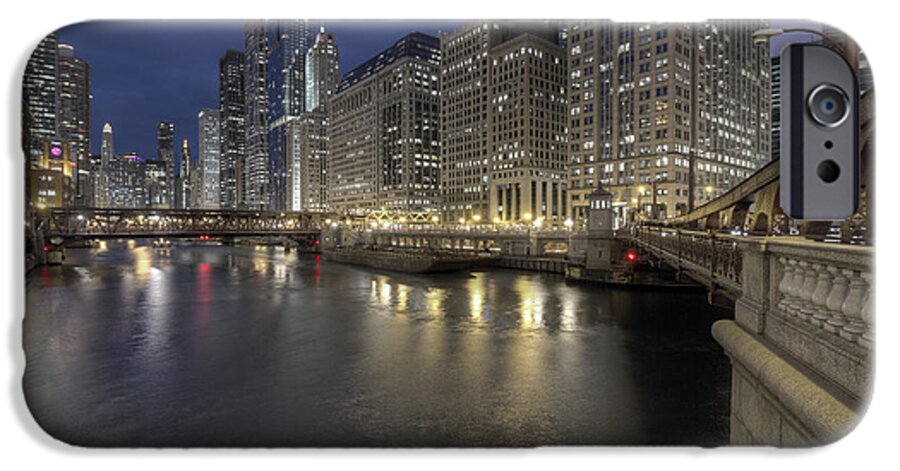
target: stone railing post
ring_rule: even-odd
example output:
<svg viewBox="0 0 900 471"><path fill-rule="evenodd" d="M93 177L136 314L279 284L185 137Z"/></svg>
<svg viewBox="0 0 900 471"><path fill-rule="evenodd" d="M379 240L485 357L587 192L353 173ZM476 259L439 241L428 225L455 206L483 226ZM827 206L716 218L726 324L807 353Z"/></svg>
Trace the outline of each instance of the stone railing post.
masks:
<svg viewBox="0 0 900 471"><path fill-rule="evenodd" d="M764 239L749 237L737 241L742 257L742 269L741 278L742 296L735 302L735 321L750 332L760 333L764 330L766 312L769 306L770 290L769 280L770 276L769 258L766 252L766 243Z"/></svg>

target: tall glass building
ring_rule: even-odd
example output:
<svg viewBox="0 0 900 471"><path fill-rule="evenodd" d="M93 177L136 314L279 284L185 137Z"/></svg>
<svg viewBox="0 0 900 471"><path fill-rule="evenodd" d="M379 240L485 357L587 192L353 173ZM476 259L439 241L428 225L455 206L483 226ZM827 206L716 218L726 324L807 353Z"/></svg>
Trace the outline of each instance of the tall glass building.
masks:
<svg viewBox="0 0 900 471"><path fill-rule="evenodd" d="M44 38L34 50L26 66L23 83L23 110L28 116L26 122L30 125L24 130L27 134L25 142L32 164L36 164L42 153L43 142L56 136L57 132L57 88L58 72L57 68L58 40L56 33L52 33Z"/></svg>
<svg viewBox="0 0 900 471"><path fill-rule="evenodd" d="M238 209L243 198L243 170L245 150L244 80L244 56L242 52L229 49L219 63L219 92L221 141L220 180L220 204L223 209Z"/></svg>

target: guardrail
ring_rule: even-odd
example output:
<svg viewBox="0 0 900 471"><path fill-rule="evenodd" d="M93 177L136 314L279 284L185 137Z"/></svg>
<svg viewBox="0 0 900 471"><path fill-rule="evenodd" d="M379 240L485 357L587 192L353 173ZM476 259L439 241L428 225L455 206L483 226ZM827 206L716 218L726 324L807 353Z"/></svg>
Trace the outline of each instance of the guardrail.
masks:
<svg viewBox="0 0 900 471"><path fill-rule="evenodd" d="M742 278L743 257L737 243L740 237L712 232L693 231L660 227L650 227L643 226L634 228L628 232L620 231L616 236L623 236L633 241L640 247L652 253L679 271L686 271L708 283L709 288L722 287L735 294L740 294L742 290Z"/></svg>

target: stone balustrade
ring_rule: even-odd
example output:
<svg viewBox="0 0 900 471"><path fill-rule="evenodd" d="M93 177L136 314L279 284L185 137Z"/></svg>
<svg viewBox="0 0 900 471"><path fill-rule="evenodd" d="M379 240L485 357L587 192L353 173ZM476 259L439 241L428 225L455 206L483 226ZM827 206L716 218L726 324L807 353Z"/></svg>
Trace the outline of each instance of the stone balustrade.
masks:
<svg viewBox="0 0 900 471"><path fill-rule="evenodd" d="M778 284L779 301L775 304L780 311L810 324L814 327L838 336L867 348L872 346L872 322L870 308L873 291L871 276L866 267L857 267L842 265L834 260L821 260L809 261L790 256L779 256L777 261L781 268L781 279Z"/></svg>
<svg viewBox="0 0 900 471"><path fill-rule="evenodd" d="M712 332L731 359L733 367L731 441L742 444L771 444L789 446L820 444L838 439L851 430L861 417L871 391L874 293L871 266L872 247L815 242L794 237L746 237L737 242L742 257L741 296L735 301L735 320L717 321Z"/></svg>

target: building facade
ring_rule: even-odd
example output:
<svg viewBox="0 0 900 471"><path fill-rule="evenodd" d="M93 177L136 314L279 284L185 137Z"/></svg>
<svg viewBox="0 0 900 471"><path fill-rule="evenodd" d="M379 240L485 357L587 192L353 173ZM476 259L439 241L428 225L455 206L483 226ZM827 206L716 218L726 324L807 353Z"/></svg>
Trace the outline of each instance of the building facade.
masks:
<svg viewBox="0 0 900 471"><path fill-rule="evenodd" d="M219 92L221 147L220 170L220 207L224 209L238 209L243 201L244 175L245 132L244 97L244 57L242 52L229 49L219 63Z"/></svg>
<svg viewBox="0 0 900 471"><path fill-rule="evenodd" d="M346 75L334 95L329 112L329 144L326 168L328 201L330 209L342 212L364 213L375 210L402 212L439 212L440 165L439 82L440 52L438 39L421 33L412 33Z"/></svg>
<svg viewBox="0 0 900 471"><path fill-rule="evenodd" d="M188 139L184 139L182 143L179 170L176 180L176 208L181 209L190 209L193 203L192 190L192 176L193 164L191 160L191 154Z"/></svg>
<svg viewBox="0 0 900 471"><path fill-rule="evenodd" d="M221 149L220 116L219 110L203 109L199 114L199 141L198 164L197 168L199 185L194 187L198 209L219 209L220 199L220 159Z"/></svg>
<svg viewBox="0 0 900 471"><path fill-rule="evenodd" d="M492 223L534 223L549 227L563 225L566 216L566 70L564 50L558 44L525 32L493 48L488 55L490 71L489 118L489 214Z"/></svg>
<svg viewBox="0 0 900 471"><path fill-rule="evenodd" d="M158 195L159 201L155 202L163 207L175 207L175 195L174 191L175 185L175 130L174 123L167 121L160 121L157 125L157 155L156 160L161 163L165 172L165 176L164 181L161 181L159 187L160 194Z"/></svg>
<svg viewBox="0 0 900 471"><path fill-rule="evenodd" d="M491 211L491 183L492 155L491 120L492 109L499 110L501 105L492 106L494 61L491 51L507 42L526 33L552 44L558 43L559 26L551 22L488 22L473 24L441 37L441 124L442 148L441 166L443 219L449 221L487 219Z"/></svg>
<svg viewBox="0 0 900 471"><path fill-rule="evenodd" d="M74 159L77 170L75 176L76 193L73 204L77 206L89 206L88 201L93 200L90 190L90 166L91 94L90 67L88 63L75 57L74 47L61 43L58 47L58 61L57 65L58 75L58 136L62 139L71 142Z"/></svg>
<svg viewBox="0 0 900 471"><path fill-rule="evenodd" d="M328 101L336 90L341 78L340 70L339 50L332 32L327 32L322 28L307 52L305 65L306 69L305 111L310 112L315 110L322 106L327 106Z"/></svg>
<svg viewBox="0 0 900 471"><path fill-rule="evenodd" d="M136 154L122 154L113 156L107 168L108 179L109 207L129 209L147 207L146 162L144 158Z"/></svg>
<svg viewBox="0 0 900 471"><path fill-rule="evenodd" d="M288 209L292 211L306 211L321 212L327 208L326 170L326 164L328 156L328 115L322 108L315 111L307 112L291 122L288 128L288 134L290 138L287 152L290 159L290 165L288 177L289 200L290 204Z"/></svg>
<svg viewBox="0 0 900 471"><path fill-rule="evenodd" d="M262 209L268 205L268 188L269 184L268 161L268 102L267 81L267 45L265 23L260 21L247 22L244 32L245 43L244 56L244 110L245 148L243 172L243 207L251 209Z"/></svg>
<svg viewBox="0 0 900 471"><path fill-rule="evenodd" d="M110 192L110 175L114 158L114 150L113 129L110 123L105 123L102 129L101 140L101 151L98 164L94 167L98 173L94 181L94 206L101 208L106 208L111 207Z"/></svg>
<svg viewBox="0 0 900 471"><path fill-rule="evenodd" d="M174 194L170 185L168 166L167 162L157 159L155 160L145 160L146 207L151 208L167 209L172 207L170 197Z"/></svg>
<svg viewBox="0 0 900 471"><path fill-rule="evenodd" d="M566 35L569 81L569 155L568 176L570 216L579 228L584 224L588 205L587 196L601 185L612 193L617 226L641 218L665 218L680 215L719 196L758 169L770 158L770 64L767 48L753 43L752 32L765 26L759 20L698 24L624 24L605 21L590 21L567 25Z"/></svg>
<svg viewBox="0 0 900 471"><path fill-rule="evenodd" d="M282 210L288 208L288 179L289 159L287 152L289 123L305 111L305 66L309 33L307 23L302 20L281 20L268 22L266 26L267 42L268 138L268 168L269 184L267 188L267 209Z"/></svg>
<svg viewBox="0 0 900 471"><path fill-rule="evenodd" d="M24 143L32 165L36 165L43 153L44 141L56 137L58 130L57 116L58 72L58 39L56 33L52 33L40 41L28 61L23 79L23 112L29 117L23 121L29 123L25 130Z"/></svg>
<svg viewBox="0 0 900 471"><path fill-rule="evenodd" d="M30 186L32 203L35 209L41 210L51 208L71 207L75 201L76 193L76 157L74 153L74 147L71 142L57 139L43 139L41 156L30 171L31 182Z"/></svg>

